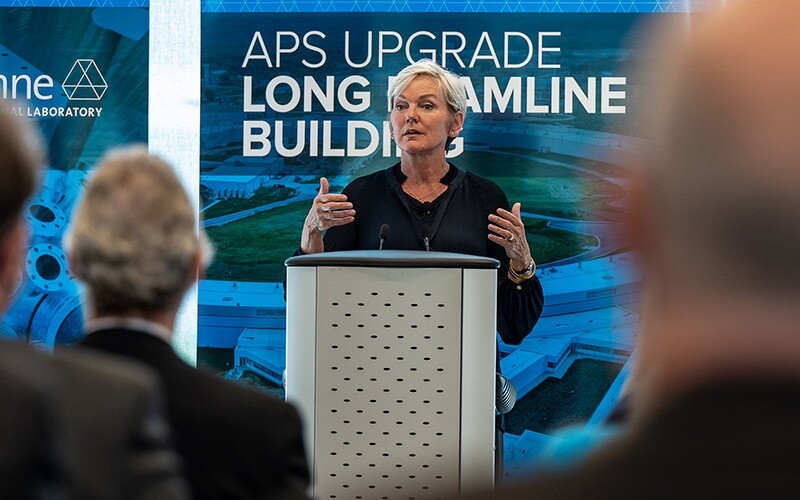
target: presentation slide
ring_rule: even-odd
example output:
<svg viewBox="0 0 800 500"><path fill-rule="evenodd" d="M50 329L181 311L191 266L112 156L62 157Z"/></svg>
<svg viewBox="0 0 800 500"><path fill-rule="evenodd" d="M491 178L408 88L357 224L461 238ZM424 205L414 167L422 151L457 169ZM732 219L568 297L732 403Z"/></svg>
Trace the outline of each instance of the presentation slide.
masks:
<svg viewBox="0 0 800 500"><path fill-rule="evenodd" d="M641 282L620 225L625 213L630 155L644 140L633 132L645 82L632 67L650 57L629 44L637 29L658 16L685 16L686 11L712 7L719 2L554 2L478 3L372 2L357 12L333 2L255 2L245 7L236 2L203 2L200 158L201 222L216 247L216 257L198 291L198 361L234 379L281 394L285 363L284 261L298 250L303 223L323 176L330 180L331 192L339 192L353 179L395 165L401 156L389 134L387 89L390 79L403 67L422 58L430 58L460 76L467 89L468 107L464 128L447 155L449 163L491 179L505 191L511 203L520 202L527 236L546 298L540 322L520 345L499 345L500 366L518 390L518 404L506 417L506 475L525 468L562 425L598 422L611 411L629 371L638 325L636 305Z"/></svg>
<svg viewBox="0 0 800 500"><path fill-rule="evenodd" d="M84 180L98 160L109 147L134 142L147 143L149 17L146 1L142 6L132 7L133 2L119 2L124 7L113 7L114 2L103 2L104 8L74 6L81 2L69 2L70 6L48 7L54 3L41 1L42 6L13 7L0 5L0 98L13 102L10 112L34 123L41 132L48 151L48 163L42 177L40 190L34 197L25 215L30 224L30 249L27 256L25 271L16 291L17 301L0 322L0 336L22 340L48 350L58 343L71 343L82 333L81 299L76 282L69 274L61 242L73 208L81 193Z"/></svg>

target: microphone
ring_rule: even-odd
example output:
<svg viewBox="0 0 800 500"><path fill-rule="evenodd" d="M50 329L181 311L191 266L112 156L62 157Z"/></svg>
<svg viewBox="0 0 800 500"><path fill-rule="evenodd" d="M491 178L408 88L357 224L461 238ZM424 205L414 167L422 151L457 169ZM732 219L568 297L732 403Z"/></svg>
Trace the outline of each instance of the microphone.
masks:
<svg viewBox="0 0 800 500"><path fill-rule="evenodd" d="M514 407L517 397L517 392L515 387L509 379L499 373L496 373L496 400L495 405L496 411L500 414L508 413Z"/></svg>
<svg viewBox="0 0 800 500"><path fill-rule="evenodd" d="M425 251L431 251L430 246L431 232L429 227L425 224L424 223L421 227L422 234L423 238L423 242Z"/></svg>
<svg viewBox="0 0 800 500"><path fill-rule="evenodd" d="M381 227L379 233L379 250L382 250L385 241L388 237L390 227L389 225L384 223Z"/></svg>

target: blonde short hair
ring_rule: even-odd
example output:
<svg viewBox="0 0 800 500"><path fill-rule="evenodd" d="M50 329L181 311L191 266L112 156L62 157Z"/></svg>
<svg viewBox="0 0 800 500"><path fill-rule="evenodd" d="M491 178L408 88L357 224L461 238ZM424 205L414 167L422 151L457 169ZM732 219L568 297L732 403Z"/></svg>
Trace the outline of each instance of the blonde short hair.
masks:
<svg viewBox="0 0 800 500"><path fill-rule="evenodd" d="M436 80L448 105L449 112L454 119L458 112L466 118L467 106L466 87L458 75L442 67L431 59L422 59L402 69L389 84L387 95L389 103L393 105L395 100L416 77L423 76L430 76ZM452 138L448 138L447 147L452 142Z"/></svg>
<svg viewBox="0 0 800 500"><path fill-rule="evenodd" d="M84 194L73 214L71 225L65 236L64 246L76 268L71 271L86 285L88 304L98 313L116 313L130 311L152 312L164 310L179 303L192 279L194 259L199 251L206 256L210 253L202 230L198 231L195 210L186 192L171 166L159 157L149 154L143 145L111 151L103 158L88 183Z"/></svg>

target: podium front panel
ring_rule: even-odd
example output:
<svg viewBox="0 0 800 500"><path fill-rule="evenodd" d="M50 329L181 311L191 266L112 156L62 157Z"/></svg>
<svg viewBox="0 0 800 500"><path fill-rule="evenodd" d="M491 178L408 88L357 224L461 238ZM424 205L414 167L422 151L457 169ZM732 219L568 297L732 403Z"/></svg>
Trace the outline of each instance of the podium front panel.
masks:
<svg viewBox="0 0 800 500"><path fill-rule="evenodd" d="M461 321L461 269L438 270L432 274L430 269L320 268L318 277L317 356L317 400L314 453L317 458L316 489L319 498L370 498L378 495L391 498L430 497L458 491L459 479Z"/></svg>
<svg viewBox="0 0 800 500"><path fill-rule="evenodd" d="M424 256L401 261L419 263L423 267L383 265L387 252L365 259L353 252L352 261L307 263L307 258L287 267L287 400L296 405L304 421L306 445L314 480L310 494L316 499L445 499L474 488L491 488L494 476L494 417L496 353L495 329L497 268L431 267ZM437 255L440 262L452 262ZM470 256L463 256L467 266Z"/></svg>

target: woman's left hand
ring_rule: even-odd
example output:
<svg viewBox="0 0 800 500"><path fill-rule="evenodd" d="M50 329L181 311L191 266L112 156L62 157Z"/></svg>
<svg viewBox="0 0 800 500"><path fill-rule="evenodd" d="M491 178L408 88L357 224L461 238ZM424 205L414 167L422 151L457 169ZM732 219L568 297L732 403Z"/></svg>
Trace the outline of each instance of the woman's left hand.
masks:
<svg viewBox="0 0 800 500"><path fill-rule="evenodd" d="M502 246L505 250L506 254L513 263L516 271L523 272L532 259L530 250L525 233L525 228L520 215L521 209L521 203L514 203L511 212L499 207L496 214L490 214L488 218L490 222L488 228L490 232L488 238L492 241Z"/></svg>

